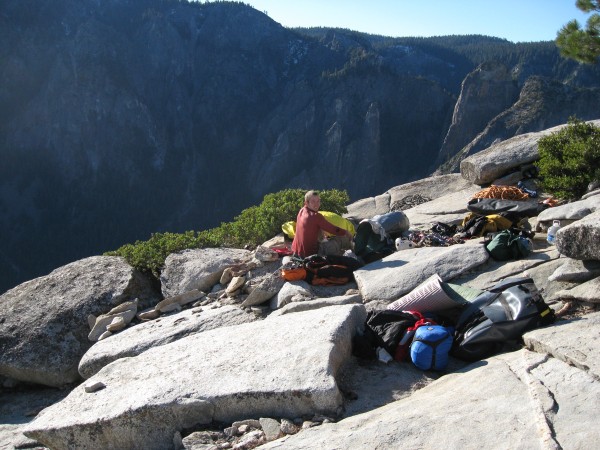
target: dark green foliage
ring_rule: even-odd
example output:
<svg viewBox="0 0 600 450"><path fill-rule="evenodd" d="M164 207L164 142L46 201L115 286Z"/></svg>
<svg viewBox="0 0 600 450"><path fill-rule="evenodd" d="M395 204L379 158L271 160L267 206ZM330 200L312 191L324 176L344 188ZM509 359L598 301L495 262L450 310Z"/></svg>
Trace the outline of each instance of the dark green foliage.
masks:
<svg viewBox="0 0 600 450"><path fill-rule="evenodd" d="M254 247L280 233L282 224L296 219L297 212L303 206L305 190L299 189L287 189L276 193L266 195L260 205L251 207L244 210L232 222L222 223L219 227L198 232L190 231L183 233L154 233L148 241L137 241L133 244L127 244L114 251L105 253L110 256L122 256L134 267L143 271L151 271L154 275L158 276L167 256L172 253L191 248L220 247L231 247L235 248ZM320 192L322 210L336 213L341 215L347 211L345 206L349 200L347 192L334 189Z"/></svg>
<svg viewBox="0 0 600 450"><path fill-rule="evenodd" d="M600 14L594 13L588 18L585 29L581 28L576 20L569 21L557 34L556 44L560 49L561 55L586 64L593 64L597 63L600 56ZM600 11L600 1L596 0L577 0L576 4L579 9L586 12Z"/></svg>
<svg viewBox="0 0 600 450"><path fill-rule="evenodd" d="M537 164L542 180L542 188L556 197L566 199L578 199L585 193L588 185L591 181L600 180L600 128L571 117L568 125L559 131L543 138L538 141L540 159Z"/></svg>

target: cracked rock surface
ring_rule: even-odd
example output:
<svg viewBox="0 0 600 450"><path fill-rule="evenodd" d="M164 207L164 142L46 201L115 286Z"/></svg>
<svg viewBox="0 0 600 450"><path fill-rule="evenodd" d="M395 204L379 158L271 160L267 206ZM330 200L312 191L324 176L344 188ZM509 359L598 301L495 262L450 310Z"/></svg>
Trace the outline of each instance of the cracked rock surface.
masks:
<svg viewBox="0 0 600 450"><path fill-rule="evenodd" d="M479 361L438 379L409 396L379 408L291 436L267 444L262 448L300 449L315 448L327 448L335 441L335 448L455 448L567 449L596 448L600 433L595 420L600 399L598 339L600 339L600 312L580 318L559 322L556 326L532 331L524 336L529 348Z"/></svg>

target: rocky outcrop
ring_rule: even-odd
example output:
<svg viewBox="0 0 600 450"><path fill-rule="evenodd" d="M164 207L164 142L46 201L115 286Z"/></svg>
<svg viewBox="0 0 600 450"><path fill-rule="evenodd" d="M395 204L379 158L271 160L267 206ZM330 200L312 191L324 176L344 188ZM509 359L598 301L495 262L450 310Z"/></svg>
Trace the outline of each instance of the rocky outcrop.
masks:
<svg viewBox="0 0 600 450"><path fill-rule="evenodd" d="M465 189L473 189L472 183L464 178L459 174L448 174L444 175L438 175L393 187L384 193L377 196L362 199L347 206L348 211L344 216L351 220L358 222L361 220L371 218L376 215L385 214L391 211L414 209L418 205L436 200L445 195L461 191ZM463 204L460 209L464 208Z"/></svg>
<svg viewBox="0 0 600 450"><path fill-rule="evenodd" d="M553 129L544 131L537 133L528 133L511 138L491 146L485 150L469 157L463 160L460 164L460 172L463 177L475 184L481 185L488 184L504 175L511 170L522 165L527 165L539 159L537 143L540 138L549 134L553 131L558 131L563 127L562 125Z"/></svg>
<svg viewBox="0 0 600 450"><path fill-rule="evenodd" d="M518 101L511 107L502 112L492 119L479 133L475 138L462 148L457 148L449 161L444 164L442 172L448 172L458 169L461 161L469 156L476 154L500 141L503 141L522 134L538 132L567 122L570 117L574 116L581 120L590 120L597 119L598 115L595 105L600 101L600 89L577 87L541 77L531 77L525 81L520 93Z"/></svg>
<svg viewBox="0 0 600 450"><path fill-rule="evenodd" d="M378 302L378 306L383 307L410 291L434 274L438 274L444 281L448 281L469 270L486 262L490 256L482 245L455 245L450 247L427 247L400 251L368 265L356 271L355 276L359 289L365 302Z"/></svg>
<svg viewBox="0 0 600 450"><path fill-rule="evenodd" d="M548 279L550 281L560 281L583 282L587 281L600 275L600 261L596 260L581 260L568 258Z"/></svg>
<svg viewBox="0 0 600 450"><path fill-rule="evenodd" d="M276 317L281 315L323 308L330 306L336 306L350 304L363 304L363 299L359 292L348 292L347 295L335 296L325 298L307 299L300 301L293 301L279 308L269 315L268 318Z"/></svg>
<svg viewBox="0 0 600 450"><path fill-rule="evenodd" d="M123 358L136 356L147 350L181 339L186 336L216 328L232 326L257 320L256 316L232 305L226 305L220 308L208 309L197 307L183 311L179 314L170 315L157 320L149 321L123 331L113 338L104 339L91 347L81 358L78 368L80 375L84 378L89 378L111 362Z"/></svg>
<svg viewBox="0 0 600 450"><path fill-rule="evenodd" d="M441 444L450 448L582 448L593 447L600 436L589 415L600 398L597 360L598 346L585 344L600 330L600 316L596 314L582 320L534 331L525 335L526 349L485 360L443 377L408 397L367 413L354 416L332 424L328 424L267 444L262 448L275 449L327 448L333 443L340 448L434 448Z"/></svg>
<svg viewBox="0 0 600 450"><path fill-rule="evenodd" d="M600 210L600 196L590 196L590 197L580 200L549 208L541 212L538 216L538 222L542 223L548 226L552 225L552 222L556 220L560 221L563 226L584 218L594 212Z"/></svg>
<svg viewBox="0 0 600 450"><path fill-rule="evenodd" d="M455 106L451 124L440 151L439 160L443 162L451 157L468 144L483 130L492 119L512 106L518 97L519 87L508 67L498 62L487 62L480 65L464 79L461 88L461 92Z"/></svg>
<svg viewBox="0 0 600 450"><path fill-rule="evenodd" d="M89 331L88 315L99 316L116 306L136 298L143 299L146 304L159 301L159 294L153 290L149 279L133 269L120 257L97 256L78 261L55 270L48 275L22 284L0 296L0 323L0 375L23 381L51 386L62 386L80 380L77 367L82 356L93 344L88 338Z"/></svg>
<svg viewBox="0 0 600 450"><path fill-rule="evenodd" d="M439 222L450 224L456 224L461 223L468 211L466 207L468 202L480 189L478 186L470 184L470 186L458 191L443 195L405 211L412 227L419 229L428 229L432 223Z"/></svg>
<svg viewBox="0 0 600 450"><path fill-rule="evenodd" d="M445 135L444 155L458 152L464 140L477 134L494 113L507 106L512 76L520 87L535 74L559 80L548 88L531 90L530 103L542 103L532 127L543 125L543 117L584 117L597 111L598 97L589 88L600 85L599 69L564 60L546 43L522 45L484 36L456 36L424 39L402 38L388 39L340 29L289 30L243 2L41 0L33 13L24 1L8 0L0 2L0 52L3 62L0 66L0 152L4 157L0 169L0 234L6 237L0 257L0 292L67 263L148 237L159 230L206 230L233 219L242 209L258 203L265 194L290 187L346 189L354 201L433 173ZM527 119L527 104L486 133L490 140L512 137ZM482 56L474 48L481 49L487 61L473 74ZM574 96L572 86L589 87ZM459 99L461 83L470 72ZM455 124L448 131L455 108Z"/></svg>
<svg viewBox="0 0 600 450"><path fill-rule="evenodd" d="M600 211L597 210L574 223L561 228L558 232L556 238L556 245L558 250L563 254L571 258L582 260L600 260L600 250L597 245L600 240Z"/></svg>
<svg viewBox="0 0 600 450"><path fill-rule="evenodd" d="M250 263L252 259L252 252L246 250L208 248L204 249L189 250L169 255L165 261L164 268L161 274L161 284L164 297L169 297L196 289L196 290L209 292L215 284L219 282L224 271L228 267L242 266L246 263Z"/></svg>
<svg viewBox="0 0 600 450"><path fill-rule="evenodd" d="M13 394L16 381L4 375L0 379L0 424L0 444L57 448L194 448L199 445L242 448L264 445L283 448L361 447L366 446L424 448L434 444L470 448L515 446L565 448L589 448L596 441L594 407L598 403L597 344L592 338L598 331L598 255L567 249L577 240L596 250L599 225L593 207L596 195L589 195L578 205L554 207L553 217L572 217L573 223L560 229L555 246L548 244L543 228L531 239L532 254L516 261L495 261L489 257L479 237L460 244L398 251L355 272L356 282L341 286L298 286L275 279L281 263L266 249L242 253L244 261L239 264L226 248L208 252L182 252L180 264L172 264L170 278L175 293L194 279L207 283L207 294L193 289L153 303L154 307L141 313L124 329L96 342L81 358L79 369L88 378L65 398L42 411L29 412ZM431 276L473 289L488 289L507 277L529 276L560 319L556 324L525 335L526 348L516 345L506 352L472 364L451 357L446 373L423 372L409 362L380 363L351 356L352 338L362 332L367 311L384 307ZM458 221L466 212L468 197L480 186L459 182L456 189L442 186L457 176L427 179L418 185L434 199L404 210L416 232L427 230L436 221ZM121 275L120 258L101 257L106 275L80 278L87 287L101 289L99 280ZM56 292L66 292L74 284L71 277L53 277L31 286L45 294L48 281ZM134 303L121 302L91 315L97 318L125 313ZM87 340L89 314L70 313L81 325ZM12 364L27 360L29 353L13 354ZM71 346L81 348L78 341L64 340L60 351ZM61 308L85 309L77 302L62 304ZM208 254L215 256L214 267L207 268ZM397 192L409 192L415 186L398 187ZM30 309L47 305L27 302ZM138 302L148 304L148 297L140 295ZM47 324L49 337L57 324ZM18 409L5 407L6 403L22 405ZM530 217L533 228L541 221ZM47 350L46 341L35 344ZM65 274L63 267L54 274Z"/></svg>
<svg viewBox="0 0 600 450"><path fill-rule="evenodd" d="M463 177L473 183L479 185L488 184L510 172L517 171L522 166L526 166L539 159L539 155L537 143L539 139L558 131L566 125L562 124L539 132L522 134L490 146L489 148L465 159L460 164L460 172ZM600 126L600 120L591 120L590 123L596 126Z"/></svg>
<svg viewBox="0 0 600 450"><path fill-rule="evenodd" d="M600 304L600 299L598 293L600 290L600 278L595 278L591 280L580 284L572 288L561 291L555 294L555 296L566 301L574 301L580 303Z"/></svg>
<svg viewBox="0 0 600 450"><path fill-rule="evenodd" d="M209 424L214 421L232 421L239 417L292 416L315 412L335 415L344 400L335 380L342 363L350 356L352 336L365 319L367 313L362 305L330 307L326 315L320 310L282 316L274 319L207 331L189 336L172 343L153 348L134 358L121 359L107 366L87 381L101 381L106 387L92 394L86 393L83 384L74 389L65 400L45 410L23 433L55 449L69 448L72 444L80 448L115 447L163 449L172 447L174 433L195 424ZM268 358L255 348L266 343L270 344Z"/></svg>

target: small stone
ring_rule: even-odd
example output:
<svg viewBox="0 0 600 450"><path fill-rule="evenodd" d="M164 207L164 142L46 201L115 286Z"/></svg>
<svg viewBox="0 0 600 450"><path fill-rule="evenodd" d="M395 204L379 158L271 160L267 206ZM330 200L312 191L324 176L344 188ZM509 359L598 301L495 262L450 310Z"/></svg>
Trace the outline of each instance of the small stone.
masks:
<svg viewBox="0 0 600 450"><path fill-rule="evenodd" d="M150 310L144 311L138 314L137 317L138 319L143 321L152 320L157 318L160 316L160 312L153 308Z"/></svg>
<svg viewBox="0 0 600 450"><path fill-rule="evenodd" d="M308 420L305 420L302 425L302 429L306 429L314 427L319 425L319 423Z"/></svg>
<svg viewBox="0 0 600 450"><path fill-rule="evenodd" d="M268 442L275 440L282 436L281 424L277 420L270 418L260 418L259 420L263 431Z"/></svg>
<svg viewBox="0 0 600 450"><path fill-rule="evenodd" d="M268 313L270 309L269 307L253 306L249 308L251 312L258 316L264 316Z"/></svg>
<svg viewBox="0 0 600 450"><path fill-rule="evenodd" d="M245 424L238 427L237 434L242 435L240 434L244 434L249 431L249 426Z"/></svg>
<svg viewBox="0 0 600 450"><path fill-rule="evenodd" d="M255 429L257 429L261 428L261 425L259 420L253 419L244 419L246 420L237 421L232 423L233 428L234 427L241 427L242 425L246 425Z"/></svg>
<svg viewBox="0 0 600 450"><path fill-rule="evenodd" d="M223 431L226 437L232 437L236 435L238 430L238 428L234 426L232 426L224 429Z"/></svg>
<svg viewBox="0 0 600 450"><path fill-rule="evenodd" d="M182 310L182 306L177 303L172 303L156 309L162 313L164 313L176 311L178 312Z"/></svg>
<svg viewBox="0 0 600 450"><path fill-rule="evenodd" d="M232 269L233 268L229 267L225 269L224 270L220 279L220 284L225 285L229 283L232 279L233 278Z"/></svg>
<svg viewBox="0 0 600 450"><path fill-rule="evenodd" d="M333 422L335 421L331 418L326 416L320 415L315 415L312 420L314 422L326 422L328 423Z"/></svg>
<svg viewBox="0 0 600 450"><path fill-rule="evenodd" d="M86 393L92 393L100 390L105 388L106 386L103 382L99 381L95 381L97 382L91 382L85 385L84 388Z"/></svg>
<svg viewBox="0 0 600 450"><path fill-rule="evenodd" d="M107 324L107 330L111 332L115 332L123 330L127 325L125 321L122 316L116 316L108 326Z"/></svg>
<svg viewBox="0 0 600 450"><path fill-rule="evenodd" d="M106 314L107 316L114 315L127 312L134 311L134 316L137 311L137 309L139 300L137 298L133 300L133 301L121 303L121 304L113 308Z"/></svg>
<svg viewBox="0 0 600 450"><path fill-rule="evenodd" d="M254 255L256 259L261 262L271 262L279 260L279 254L273 250L262 246L258 246L255 251Z"/></svg>
<svg viewBox="0 0 600 450"><path fill-rule="evenodd" d="M91 329L89 330L93 329L97 318L95 315L91 314L87 316L87 319L89 328Z"/></svg>
<svg viewBox="0 0 600 450"><path fill-rule="evenodd" d="M107 330L99 336L97 340L99 341L111 336L112 336L113 333L112 332Z"/></svg>
<svg viewBox="0 0 600 450"><path fill-rule="evenodd" d="M108 325L112 323L116 317L122 317L127 324L136 316L137 310L137 301L135 302L127 302L122 304L117 307L113 308L109 314L103 314L97 317L94 326L88 335L88 339L95 342L95 341L99 340L99 336L103 334L106 330ZM116 310L118 312L112 312Z"/></svg>
<svg viewBox="0 0 600 450"><path fill-rule="evenodd" d="M242 437L238 443L233 446L233 449L243 450L248 449L252 449L265 442L265 440L263 432L259 430L255 430L248 433Z"/></svg>
<svg viewBox="0 0 600 450"><path fill-rule="evenodd" d="M297 426L294 423L287 419L282 419L281 422L280 428L282 433L283 433L287 435L291 435L296 434L299 430Z"/></svg>
<svg viewBox="0 0 600 450"><path fill-rule="evenodd" d="M197 301L201 299L205 296L205 293L197 289L193 289L184 293L172 296L161 301L154 306L157 311L165 312L172 311L169 307L175 304L182 306Z"/></svg>
<svg viewBox="0 0 600 450"><path fill-rule="evenodd" d="M196 446L210 444L214 444L214 441L210 433L205 431L197 431L199 432L194 432L187 436L182 439L182 444L184 448L196 448Z"/></svg>
<svg viewBox="0 0 600 450"><path fill-rule="evenodd" d="M236 276L238 277L233 277L230 282L226 289L226 293L230 294L241 289L244 285L246 280L246 278L242 276Z"/></svg>

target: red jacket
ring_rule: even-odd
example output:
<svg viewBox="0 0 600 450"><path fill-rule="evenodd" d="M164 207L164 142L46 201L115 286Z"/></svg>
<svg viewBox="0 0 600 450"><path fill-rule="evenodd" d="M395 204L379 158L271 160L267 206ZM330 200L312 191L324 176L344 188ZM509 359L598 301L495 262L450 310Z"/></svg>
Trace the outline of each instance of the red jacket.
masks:
<svg viewBox="0 0 600 450"><path fill-rule="evenodd" d="M292 251L296 254L303 258L318 253L319 245L318 239L320 229L338 236L345 236L346 230L335 226L328 222L321 214L310 209L305 205L299 212L297 216L295 236L292 245Z"/></svg>

